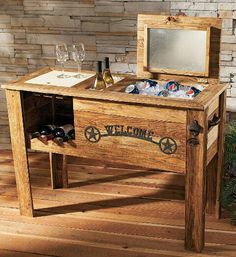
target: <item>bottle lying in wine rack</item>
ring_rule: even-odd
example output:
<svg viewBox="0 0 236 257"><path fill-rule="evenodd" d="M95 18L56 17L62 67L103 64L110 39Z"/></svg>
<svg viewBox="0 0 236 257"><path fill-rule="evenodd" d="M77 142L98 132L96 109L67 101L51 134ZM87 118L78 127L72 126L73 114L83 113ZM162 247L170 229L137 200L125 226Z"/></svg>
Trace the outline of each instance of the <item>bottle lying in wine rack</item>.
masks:
<svg viewBox="0 0 236 257"><path fill-rule="evenodd" d="M56 144L61 145L63 145L64 142L72 143L72 139L73 141L75 138L75 131L73 125L69 124L67 124L62 126L50 125L45 125L41 127L36 131L32 133L31 133L30 137L31 139L36 138L45 144L49 144L48 143L49 140L53 140Z"/></svg>
<svg viewBox="0 0 236 257"><path fill-rule="evenodd" d="M49 140L53 139L54 135L53 137L53 132L56 127L57 126L49 124L47 125L41 126L38 131L36 131L31 134L31 138L34 139L32 138L37 138L44 143L47 144L48 140Z"/></svg>
<svg viewBox="0 0 236 257"><path fill-rule="evenodd" d="M64 142L67 142L73 139L74 135L74 129L73 125L69 124L66 124L66 125L55 128L53 132L53 141L59 145L63 145Z"/></svg>

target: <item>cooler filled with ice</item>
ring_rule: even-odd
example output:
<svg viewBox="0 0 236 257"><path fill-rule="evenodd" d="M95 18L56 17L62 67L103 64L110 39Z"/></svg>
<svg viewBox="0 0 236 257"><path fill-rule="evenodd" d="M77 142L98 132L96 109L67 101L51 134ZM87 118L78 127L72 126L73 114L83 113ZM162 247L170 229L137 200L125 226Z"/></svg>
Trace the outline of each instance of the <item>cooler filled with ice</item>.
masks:
<svg viewBox="0 0 236 257"><path fill-rule="evenodd" d="M193 99L198 95L204 90L205 86L197 83L187 84L183 83L183 84L179 82L174 80L166 81L160 81L149 79L136 79L132 80L128 80L119 82L113 85L110 89L112 91L116 91L123 92L127 94L145 95L149 96L169 98L191 99Z"/></svg>
<svg viewBox="0 0 236 257"><path fill-rule="evenodd" d="M200 92L204 90L204 87L199 84L195 84L191 86L187 85L183 85L173 80L174 81L163 82L161 83L154 80L153 80L147 79L149 80L145 80L137 81L129 85L125 88L125 92L129 94L136 94L147 95L163 97L171 97L187 99L192 99L197 96Z"/></svg>

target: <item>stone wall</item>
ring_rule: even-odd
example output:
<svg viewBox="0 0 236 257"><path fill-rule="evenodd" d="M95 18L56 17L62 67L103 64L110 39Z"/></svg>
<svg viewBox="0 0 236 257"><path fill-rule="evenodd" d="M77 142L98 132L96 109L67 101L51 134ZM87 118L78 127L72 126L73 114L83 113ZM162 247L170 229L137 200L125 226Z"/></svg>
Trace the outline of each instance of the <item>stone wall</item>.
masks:
<svg viewBox="0 0 236 257"><path fill-rule="evenodd" d="M134 72L136 68L136 22L137 14L141 12L171 13L174 14L180 11L192 16L204 16L219 17L223 18L223 30L221 60L221 81L229 83L228 96L228 106L233 109L233 102L236 101L236 0L201 0L197 1L185 0L142 0L144 1L134 0L130 1L124 0L31 0L0 0L0 83L14 79L34 70L46 65L52 66L57 65L54 55L54 47L56 43L63 42L70 44L80 41L85 43L87 54L84 68L89 69L94 69L95 61L109 55L112 63L111 67L113 71L130 72ZM10 143L4 92L0 90L0 149L8 148ZM71 60L67 65L74 66L74 64Z"/></svg>

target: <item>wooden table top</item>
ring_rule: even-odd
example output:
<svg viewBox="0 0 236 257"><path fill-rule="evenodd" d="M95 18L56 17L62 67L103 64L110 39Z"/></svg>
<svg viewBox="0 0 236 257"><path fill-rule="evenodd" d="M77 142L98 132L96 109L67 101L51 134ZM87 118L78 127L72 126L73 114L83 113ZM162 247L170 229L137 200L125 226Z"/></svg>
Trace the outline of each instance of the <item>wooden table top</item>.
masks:
<svg viewBox="0 0 236 257"><path fill-rule="evenodd" d="M27 75L20 79L16 81L7 83L2 85L2 88L12 90L32 92L46 94L54 94L58 95L76 97L86 99L102 101L117 102L129 104L138 104L142 105L151 106L165 107L179 109L188 109L205 110L228 86L224 84L215 83L211 83L196 97L192 100L184 99L170 98L166 98L154 96L139 95L133 94L127 94L122 92L127 84L128 85L138 78L134 75L126 76L122 81L118 82L113 86L102 91L92 90L90 89L93 84L95 80L95 76L84 81L71 87L61 87L45 85L31 84L25 82L31 79L46 73L54 69L55 68L46 67L35 72ZM95 75L95 73L90 71L82 71L84 72ZM77 71L71 69L67 71ZM191 77L189 77L189 81L191 82Z"/></svg>

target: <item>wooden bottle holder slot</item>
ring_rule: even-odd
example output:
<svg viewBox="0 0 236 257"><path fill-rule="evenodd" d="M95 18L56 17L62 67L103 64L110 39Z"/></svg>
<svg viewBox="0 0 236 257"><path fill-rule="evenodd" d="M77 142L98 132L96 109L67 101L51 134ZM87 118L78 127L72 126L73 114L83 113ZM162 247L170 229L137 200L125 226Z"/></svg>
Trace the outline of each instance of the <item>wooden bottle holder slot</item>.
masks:
<svg viewBox="0 0 236 257"><path fill-rule="evenodd" d="M28 147L33 150L44 149L48 152L58 152L62 148L67 148L71 149L76 147L74 140L70 143L66 142L59 146L50 139L46 144L37 139L30 139L30 134L38 130L40 126L48 124L57 124L57 121L61 125L69 123L74 125L73 102L72 97L67 97L58 95L48 94L40 94L30 93L24 92L22 96L24 107L23 105L25 125L25 130L28 135Z"/></svg>

